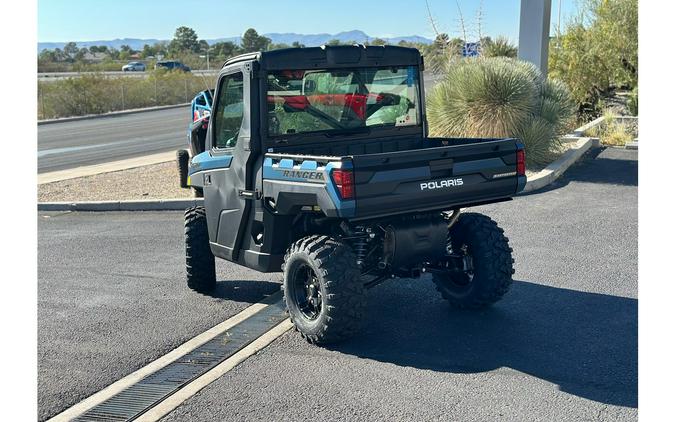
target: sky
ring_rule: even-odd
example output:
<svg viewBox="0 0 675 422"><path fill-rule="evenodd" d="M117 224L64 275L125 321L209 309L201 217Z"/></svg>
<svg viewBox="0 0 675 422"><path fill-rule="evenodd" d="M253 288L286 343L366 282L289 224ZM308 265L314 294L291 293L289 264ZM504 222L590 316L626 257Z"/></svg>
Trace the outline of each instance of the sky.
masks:
<svg viewBox="0 0 675 422"><path fill-rule="evenodd" d="M434 32L430 26L425 0L333 0L329 1L311 0L229 0L225 1L163 0L38 0L38 42L53 42L106 40L118 38L142 38L171 39L176 28L183 25L193 28L201 39L213 39L240 35L251 26L260 33L291 32L304 34L333 33L358 29L373 37L385 37L417 35L433 38ZM458 3L468 29L477 34L476 16L482 2L482 33L491 36L504 35L517 42L520 0L428 0L439 30L458 37L461 33ZM558 9L561 1L562 20L576 13L578 0L552 0L551 28L555 27L558 17Z"/></svg>

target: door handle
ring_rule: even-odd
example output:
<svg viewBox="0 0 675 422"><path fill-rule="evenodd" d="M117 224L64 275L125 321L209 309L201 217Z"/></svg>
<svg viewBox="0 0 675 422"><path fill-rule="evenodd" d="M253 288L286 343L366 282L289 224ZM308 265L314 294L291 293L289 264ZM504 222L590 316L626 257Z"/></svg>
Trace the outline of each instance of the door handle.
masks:
<svg viewBox="0 0 675 422"><path fill-rule="evenodd" d="M251 191L252 190L239 190L238 194L245 199L250 200L256 200L261 198L261 195L259 191L255 190Z"/></svg>

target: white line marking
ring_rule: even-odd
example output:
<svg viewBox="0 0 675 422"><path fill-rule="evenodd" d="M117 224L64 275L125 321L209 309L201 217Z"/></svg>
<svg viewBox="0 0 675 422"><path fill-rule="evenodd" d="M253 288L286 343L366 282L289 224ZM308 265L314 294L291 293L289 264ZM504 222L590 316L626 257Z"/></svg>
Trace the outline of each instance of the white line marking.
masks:
<svg viewBox="0 0 675 422"><path fill-rule="evenodd" d="M140 369L115 382L107 387L50 419L49 422L69 421L115 395L149 375L155 372L238 324L247 318L276 302L282 300L281 292L277 292L259 303L253 304L234 316L204 332ZM224 363L238 355L240 351L222 363ZM249 346L256 343L252 342Z"/></svg>
<svg viewBox="0 0 675 422"><path fill-rule="evenodd" d="M272 329L212 369L188 384L140 416L136 420L140 422L153 422L159 420L174 410L181 404L205 387L219 378L245 360L258 352L267 346L273 341L294 326L288 317Z"/></svg>
<svg viewBox="0 0 675 422"><path fill-rule="evenodd" d="M37 153L38 158L54 155L84 150L100 148L114 146L137 143L142 143L144 139L136 139L124 141L120 141L100 144L86 145L82 145L69 147L57 148L43 150L39 150Z"/></svg>

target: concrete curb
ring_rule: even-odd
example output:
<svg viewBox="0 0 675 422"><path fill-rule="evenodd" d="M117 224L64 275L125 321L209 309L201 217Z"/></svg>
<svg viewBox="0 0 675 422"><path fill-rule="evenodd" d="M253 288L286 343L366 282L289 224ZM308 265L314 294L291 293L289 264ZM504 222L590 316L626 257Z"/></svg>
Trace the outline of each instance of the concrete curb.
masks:
<svg viewBox="0 0 675 422"><path fill-rule="evenodd" d="M542 188L552 183L557 179L588 150L592 147L600 147L599 138L578 138L575 146L567 151L558 159L539 172L534 176L528 179L527 183L522 193L528 193Z"/></svg>
<svg viewBox="0 0 675 422"><path fill-rule="evenodd" d="M172 161L176 159L176 150L148 155L122 160L80 167L75 168L38 174L38 185L48 183L56 182L81 177L91 176L99 174L123 170Z"/></svg>
<svg viewBox="0 0 675 422"><path fill-rule="evenodd" d="M203 205L203 198L195 198L193 199L172 199L150 200L132 200L110 201L94 201L72 202L38 202L38 211L161 211L178 210L182 211L192 206Z"/></svg>
<svg viewBox="0 0 675 422"><path fill-rule="evenodd" d="M101 114L96 114L81 116L77 116L54 119L38 120L36 124L40 125L77 121L101 118L117 117L118 116L139 113L163 110L176 108L189 106L191 103L180 103L182 104L160 106L125 110L112 112Z"/></svg>

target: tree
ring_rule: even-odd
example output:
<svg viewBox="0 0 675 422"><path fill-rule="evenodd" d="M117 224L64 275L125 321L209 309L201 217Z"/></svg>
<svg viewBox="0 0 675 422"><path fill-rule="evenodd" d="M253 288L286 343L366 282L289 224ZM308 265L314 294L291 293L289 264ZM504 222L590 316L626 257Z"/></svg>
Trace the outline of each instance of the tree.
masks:
<svg viewBox="0 0 675 422"><path fill-rule="evenodd" d="M58 60L56 53L54 50L43 49L38 56L38 60L40 61L49 62L57 62Z"/></svg>
<svg viewBox="0 0 675 422"><path fill-rule="evenodd" d="M195 52L195 53L199 51L199 47L198 37L195 31L191 28L184 26L182 26L177 28L175 32L174 37L169 46L169 50L176 53L185 52Z"/></svg>
<svg viewBox="0 0 675 422"><path fill-rule="evenodd" d="M200 52L205 52L209 49L209 45L207 41L203 40L199 40L198 44L199 46L198 48Z"/></svg>
<svg viewBox="0 0 675 422"><path fill-rule="evenodd" d="M167 42L165 41L155 43L152 47L156 56L159 55L166 56L168 52L169 46Z"/></svg>
<svg viewBox="0 0 675 422"><path fill-rule="evenodd" d="M212 49L214 55L221 58L227 58L232 57L238 54L240 50L238 46L232 42L228 41L220 42L213 44Z"/></svg>
<svg viewBox="0 0 675 422"><path fill-rule="evenodd" d="M294 48L304 48L307 47L303 44L297 41L294 41L291 46Z"/></svg>
<svg viewBox="0 0 675 422"><path fill-rule="evenodd" d="M145 59L146 58L153 56L155 56L156 52L156 51L153 47L148 44L144 44L144 45L141 51L140 56Z"/></svg>
<svg viewBox="0 0 675 422"><path fill-rule="evenodd" d="M388 42L383 39L379 38L374 38L370 43L370 45L373 45L377 46L382 45L386 45L387 43Z"/></svg>
<svg viewBox="0 0 675 422"><path fill-rule="evenodd" d="M289 48L291 47L287 44L283 43L275 44L273 43L269 45L268 49L270 50L283 49Z"/></svg>
<svg viewBox="0 0 675 422"><path fill-rule="evenodd" d="M116 60L120 59L120 51L114 48L110 48L108 51L108 54L111 60Z"/></svg>
<svg viewBox="0 0 675 422"><path fill-rule="evenodd" d="M271 43L271 39L259 35L255 29L249 28L242 37L241 43L241 47L244 53L245 52L266 51Z"/></svg>
<svg viewBox="0 0 675 422"><path fill-rule="evenodd" d="M82 61L89 51L88 49L83 47L84 48L78 49L80 50L76 53L75 58L76 61Z"/></svg>
<svg viewBox="0 0 675 422"><path fill-rule="evenodd" d="M340 40L338 39L330 39L326 44L330 46L335 46L340 45L342 44Z"/></svg>
<svg viewBox="0 0 675 422"><path fill-rule="evenodd" d="M69 59L73 60L78 53L80 51L75 42L69 42L64 46L63 51Z"/></svg>

